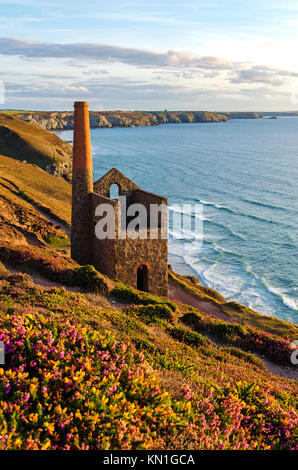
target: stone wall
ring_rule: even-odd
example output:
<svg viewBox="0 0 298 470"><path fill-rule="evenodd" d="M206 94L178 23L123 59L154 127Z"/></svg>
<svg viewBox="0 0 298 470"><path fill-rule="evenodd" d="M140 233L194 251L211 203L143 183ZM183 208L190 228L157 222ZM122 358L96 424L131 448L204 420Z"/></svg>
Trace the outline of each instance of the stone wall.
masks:
<svg viewBox="0 0 298 470"><path fill-rule="evenodd" d="M116 248L115 248L117 232L115 228L115 239L111 239L107 238L100 241L96 236L95 231L96 224L101 218L95 215L96 207L100 204L109 204L113 208L115 212L116 219L117 221L118 213L117 208L118 204L117 201L114 201L104 196L93 193L92 196L92 209L93 219L92 238L93 236L92 245L92 263L97 270L113 279L117 278L116 271Z"/></svg>
<svg viewBox="0 0 298 470"><path fill-rule="evenodd" d="M94 184L94 192L92 196L93 227L92 258L92 264L101 272L112 278L116 278L127 284L137 288L137 273L138 267L144 264L148 269L148 292L158 295L164 296L168 296L168 280L167 276L168 262L168 243L167 238L161 239L162 230L154 229L155 238L150 239L150 204L156 204L167 203L167 199L163 197L142 190L119 171L113 168L105 175ZM145 238L132 239L128 236L124 239L118 238L118 217L119 205L118 201L110 199L110 188L112 184L117 184L119 188L119 195L127 195L127 207L133 203L138 203L145 206L148 214L148 230L140 230L139 234ZM115 240L108 239L98 240L95 234L95 226L99 219L95 214L96 207L102 203L112 205L115 211Z"/></svg>
<svg viewBox="0 0 298 470"><path fill-rule="evenodd" d="M112 184L117 184L119 188L119 196L122 193L133 190L138 189L138 186L130 180L118 170L113 168L108 172L104 176L94 183L94 191L97 193L110 198L110 188Z"/></svg>
<svg viewBox="0 0 298 470"><path fill-rule="evenodd" d="M168 296L168 278L167 274L168 264L168 248L167 240L154 240L150 239L148 234L148 239L144 240L142 239L132 240L128 238L125 240L117 240L115 256L116 258L116 277L125 283L137 289L137 270L140 265L145 264L148 268L148 291L153 294L161 296Z"/></svg>

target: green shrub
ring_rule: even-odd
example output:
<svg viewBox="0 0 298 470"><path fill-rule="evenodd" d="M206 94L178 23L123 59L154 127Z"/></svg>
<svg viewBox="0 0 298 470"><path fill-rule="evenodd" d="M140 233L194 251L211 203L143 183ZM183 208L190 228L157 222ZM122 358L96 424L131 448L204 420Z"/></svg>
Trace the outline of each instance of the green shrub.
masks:
<svg viewBox="0 0 298 470"><path fill-rule="evenodd" d="M223 322L215 322L212 326L212 330L216 335L224 340L229 341L234 341L238 338L243 338L248 332L246 328L241 325Z"/></svg>
<svg viewBox="0 0 298 470"><path fill-rule="evenodd" d="M201 325L202 316L194 312L188 312L182 316L181 321L185 324L189 326L191 326L195 328L199 328Z"/></svg>
<svg viewBox="0 0 298 470"><path fill-rule="evenodd" d="M204 317L196 314L195 312L187 312L181 319L182 322L197 331L207 331L221 341L225 342L232 346L251 352L253 352L264 355L276 363L289 365L292 349L289 341L282 338L272 336L264 332L256 330L250 327L245 327L241 325L223 321L211 316L205 315Z"/></svg>
<svg viewBox="0 0 298 470"><path fill-rule="evenodd" d="M194 312L188 312L180 319L183 323L196 329L200 331L209 331L213 334L225 341L232 342L237 340L237 338L243 338L248 334L248 330L243 326L238 324L230 323L215 319L211 317L205 316L200 315Z"/></svg>
<svg viewBox="0 0 298 470"><path fill-rule="evenodd" d="M261 368L261 369L265 369L266 368L262 360L255 355L244 351L238 348L232 347L225 347L221 348L221 350L226 352L231 355L237 357L253 364Z"/></svg>
<svg viewBox="0 0 298 470"><path fill-rule="evenodd" d="M156 304L150 305L135 305L126 307L122 310L128 315L136 315L141 317L142 321L146 323L150 323L154 322L166 327L169 326L167 322L172 321L172 311L168 305L162 304Z"/></svg>
<svg viewBox="0 0 298 470"><path fill-rule="evenodd" d="M88 290L93 290L104 294L108 292L107 284L104 277L98 273L92 265L84 265L86 266L81 266L73 268L73 285L77 285L83 289Z"/></svg>
<svg viewBox="0 0 298 470"><path fill-rule="evenodd" d="M137 308L138 311L141 316L147 316L151 318L157 318L161 319L170 320L172 319L172 311L170 307L168 305L164 304L158 304L152 305L148 304L150 305L141 306Z"/></svg>
<svg viewBox="0 0 298 470"><path fill-rule="evenodd" d="M134 343L137 350L144 350L150 352L148 353L153 353L155 349L152 343L145 339L144 338L136 337L137 338L133 338L133 343Z"/></svg>
<svg viewBox="0 0 298 470"><path fill-rule="evenodd" d="M200 334L196 332L192 332L180 327L173 327L168 329L169 334L174 338L191 346L201 346L206 345L211 343L211 341L207 338Z"/></svg>
<svg viewBox="0 0 298 470"><path fill-rule="evenodd" d="M156 304L160 304L167 305L172 311L176 311L177 305L173 302L164 298L152 295L144 292L140 292L133 288L120 283L113 289L112 294L116 299L129 303L140 305Z"/></svg>

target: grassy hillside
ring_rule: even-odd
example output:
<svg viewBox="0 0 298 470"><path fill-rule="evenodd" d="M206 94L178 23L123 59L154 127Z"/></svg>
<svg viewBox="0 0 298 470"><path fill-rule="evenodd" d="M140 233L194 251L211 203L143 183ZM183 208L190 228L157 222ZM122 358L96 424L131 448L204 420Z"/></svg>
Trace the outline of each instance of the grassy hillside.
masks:
<svg viewBox="0 0 298 470"><path fill-rule="evenodd" d="M71 160L72 150L70 145L63 141L53 134L42 129L30 123L28 123L12 115L0 113L0 154L22 161L26 160L27 162L35 164L52 174L70 179L71 173Z"/></svg>
<svg viewBox="0 0 298 470"><path fill-rule="evenodd" d="M43 245L51 243L66 247L70 244L67 235L70 222L70 207L71 185L62 178L58 178L51 175L34 165L26 163L22 163L17 160L0 155L0 239L1 245L6 241L23 241L35 245Z"/></svg>
<svg viewBox="0 0 298 470"><path fill-rule="evenodd" d="M5 366L0 368L0 449L295 449L297 445L297 415L296 408L297 386L294 367L290 367L291 346L286 336L296 335L297 327L274 319L258 318L258 314L240 305L228 303L218 292L199 285L195 279L181 276L169 271L170 281L190 295L191 299L220 310L225 320L193 306L140 292L115 280L108 279L90 266L80 266L69 257L70 183L51 175L34 165L0 155L0 339L5 345Z"/></svg>
<svg viewBox="0 0 298 470"><path fill-rule="evenodd" d="M265 449L294 449L297 418L295 407L296 382L272 375L257 357L236 348L220 347L207 337L189 330L181 321L183 311L176 308L174 312L168 305L163 303L132 307L116 308L111 305L102 306L102 296L72 293L62 289L37 287L27 275L11 275L2 270L0 285L0 340L6 344L6 366L0 370L0 449Z"/></svg>

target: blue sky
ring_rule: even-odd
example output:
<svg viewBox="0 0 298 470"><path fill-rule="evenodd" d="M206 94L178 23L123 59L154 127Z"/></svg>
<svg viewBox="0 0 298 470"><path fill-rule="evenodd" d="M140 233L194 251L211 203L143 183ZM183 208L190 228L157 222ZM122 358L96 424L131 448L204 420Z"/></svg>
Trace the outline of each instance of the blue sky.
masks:
<svg viewBox="0 0 298 470"><path fill-rule="evenodd" d="M257 110L298 110L298 65L296 57L298 46L298 1L227 0L223 1L177 0L101 1L53 0L49 1L23 0L0 0L0 101L5 90L5 103L0 104L1 108L70 110L75 99L88 100L92 109L132 109Z"/></svg>

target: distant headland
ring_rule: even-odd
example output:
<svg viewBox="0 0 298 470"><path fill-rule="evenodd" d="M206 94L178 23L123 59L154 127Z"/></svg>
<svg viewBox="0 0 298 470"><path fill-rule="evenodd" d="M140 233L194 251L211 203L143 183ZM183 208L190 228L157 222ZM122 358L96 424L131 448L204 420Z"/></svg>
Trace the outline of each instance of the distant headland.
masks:
<svg viewBox="0 0 298 470"><path fill-rule="evenodd" d="M193 123L216 122L223 122L232 119L256 119L260 117L256 112L234 112L226 113L203 111L124 111L120 110L118 111L90 111L90 126L93 128L133 127L156 126L156 125L176 123ZM52 112L36 111L15 112L14 115L28 122L35 124L44 129L49 130L73 130L74 116L72 112L66 112L56 111Z"/></svg>
<svg viewBox="0 0 298 470"><path fill-rule="evenodd" d="M176 123L195 123L218 122L223 122L234 119L248 119L271 118L275 119L278 116L298 116L298 111L288 112L223 112L201 111L170 111L166 110L160 111L133 111L118 110L114 111L90 111L90 128L97 128L141 127ZM46 130L52 131L73 130L74 117L73 112L65 111L36 111L14 110L0 110L0 111L17 117L23 120L34 124Z"/></svg>

